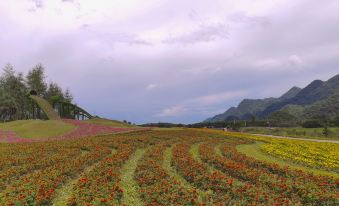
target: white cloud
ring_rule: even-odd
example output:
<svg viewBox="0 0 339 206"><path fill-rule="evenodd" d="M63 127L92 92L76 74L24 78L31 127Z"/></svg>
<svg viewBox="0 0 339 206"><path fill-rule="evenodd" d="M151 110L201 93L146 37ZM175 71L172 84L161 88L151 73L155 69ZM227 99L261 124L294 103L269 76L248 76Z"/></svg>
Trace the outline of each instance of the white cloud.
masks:
<svg viewBox="0 0 339 206"><path fill-rule="evenodd" d="M271 21L268 17L264 16L250 16L248 15L244 12L236 12L228 16L228 19L233 22L238 23L252 24L256 24L264 28L266 28L272 25Z"/></svg>
<svg viewBox="0 0 339 206"><path fill-rule="evenodd" d="M216 109L212 107L216 105L221 105L225 103L227 101L236 98L243 97L245 96L247 92L243 91L236 91L232 92L224 92L216 93L185 100L181 104L169 107L164 109L159 113L156 114L155 117L166 117L181 116L187 114L194 114L198 113L206 115L208 115L212 114L211 109L215 110ZM221 111L220 109L217 111Z"/></svg>
<svg viewBox="0 0 339 206"><path fill-rule="evenodd" d="M268 70L266 71L273 70L289 70L296 71L301 69L301 66L303 66L303 61L300 56L296 55L292 55L286 58L270 58L259 60L257 60L254 64L254 69L262 70L263 71Z"/></svg>
<svg viewBox="0 0 339 206"><path fill-rule="evenodd" d="M297 55L291 55L288 59L288 64L291 66L299 66L303 64L303 62L301 58Z"/></svg>
<svg viewBox="0 0 339 206"><path fill-rule="evenodd" d="M146 90L152 90L158 87L158 85L156 84L149 84L146 86Z"/></svg>
<svg viewBox="0 0 339 206"><path fill-rule="evenodd" d="M189 100L186 101L190 104L206 105L204 106L208 105L219 104L231 99L239 97L243 97L248 92L242 91L236 91L232 92L228 91L227 92L223 92L219 93L211 94L203 96Z"/></svg>
<svg viewBox="0 0 339 206"><path fill-rule="evenodd" d="M167 39L163 40L163 43L168 44L184 44L182 45L193 44L203 42L209 42L227 38L229 33L228 28L228 26L222 23L217 23L219 24L202 25L198 25L200 26L195 30L188 33L172 37L168 37Z"/></svg>
<svg viewBox="0 0 339 206"><path fill-rule="evenodd" d="M156 117L169 117L182 115L187 109L182 106L175 106L167 108L164 109L159 113L154 116Z"/></svg>
<svg viewBox="0 0 339 206"><path fill-rule="evenodd" d="M278 59L270 58L272 59L264 59L256 61L254 65L261 70L268 70L273 68L274 70L277 67L279 67L283 65L283 64L282 60Z"/></svg>

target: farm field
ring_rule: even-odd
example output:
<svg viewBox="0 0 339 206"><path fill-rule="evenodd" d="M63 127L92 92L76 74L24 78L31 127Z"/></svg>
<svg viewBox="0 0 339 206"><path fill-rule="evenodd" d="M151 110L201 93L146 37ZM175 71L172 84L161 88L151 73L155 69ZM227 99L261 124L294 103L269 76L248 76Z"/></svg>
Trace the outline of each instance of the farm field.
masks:
<svg viewBox="0 0 339 206"><path fill-rule="evenodd" d="M160 130L142 130L101 136L53 141L17 143L0 143L0 205L338 205L339 181L337 177L339 160L338 153L332 151L339 151L338 144L328 143L315 143L292 140L284 140L276 141L266 137L255 137L251 135L239 133L228 133L203 129L172 129ZM261 149L263 155L271 156L286 161L285 165L277 164L268 161L255 159L242 153L237 150L238 146L255 144L257 140L263 143ZM302 165L302 170L296 170L285 166L288 162L298 165ZM278 156L290 152L289 144L294 144L293 151L293 156ZM306 168L313 168L309 171L325 171L324 175L309 172ZM281 153L273 154L270 147L278 148ZM309 162L303 160L313 156L317 156Z"/></svg>
<svg viewBox="0 0 339 206"><path fill-rule="evenodd" d="M328 128L329 133L327 137L326 138L323 134L323 128L304 128L300 127L284 128L276 128L256 127L246 127L241 129L243 130L241 131L256 134L266 134L270 135L283 136L304 138L323 139L328 139L339 140L339 129L338 127L334 127Z"/></svg>

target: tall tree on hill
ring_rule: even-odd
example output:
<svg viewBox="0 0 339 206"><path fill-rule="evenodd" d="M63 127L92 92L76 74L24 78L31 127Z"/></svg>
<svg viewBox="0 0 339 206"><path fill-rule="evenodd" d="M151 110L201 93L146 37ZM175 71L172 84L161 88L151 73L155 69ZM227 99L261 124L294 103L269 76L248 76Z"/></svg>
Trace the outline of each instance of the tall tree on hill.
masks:
<svg viewBox="0 0 339 206"><path fill-rule="evenodd" d="M11 64L7 64L4 68L0 80L0 89L2 90L1 95L0 103L2 106L7 105L6 107L11 107L9 108L1 110L6 112L10 117L11 119L20 118L24 118L26 109L24 105L27 105L28 100L26 95L27 93L27 88L24 82L24 79L22 74L20 73L16 73L12 65Z"/></svg>
<svg viewBox="0 0 339 206"><path fill-rule="evenodd" d="M38 95L45 95L47 89L47 85L45 82L45 78L44 67L40 64L39 64L29 71L26 77L28 86L30 90L34 90L36 91Z"/></svg>
<svg viewBox="0 0 339 206"><path fill-rule="evenodd" d="M16 119L15 116L16 116L18 111L17 109L19 108L15 99L1 88L0 89L0 120L4 121L8 120L12 120Z"/></svg>
<svg viewBox="0 0 339 206"><path fill-rule="evenodd" d="M64 94L61 88L57 83L51 82L48 86L48 88L46 92L45 97L49 102L53 104L53 103L64 100Z"/></svg>
<svg viewBox="0 0 339 206"><path fill-rule="evenodd" d="M64 95L64 97L65 101L71 103L73 100L73 95L71 94L69 89L67 89Z"/></svg>

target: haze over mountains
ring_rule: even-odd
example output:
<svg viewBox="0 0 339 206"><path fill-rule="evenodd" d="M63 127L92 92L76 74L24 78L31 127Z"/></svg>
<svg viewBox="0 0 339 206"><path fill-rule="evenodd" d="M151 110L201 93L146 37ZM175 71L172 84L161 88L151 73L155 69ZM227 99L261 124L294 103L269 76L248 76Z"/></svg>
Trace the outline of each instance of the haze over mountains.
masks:
<svg viewBox="0 0 339 206"><path fill-rule="evenodd" d="M326 81L316 80L313 81L304 88L293 87L283 95L278 98L252 99L245 99L236 107L232 107L223 113L208 119L204 121L211 122L239 119L242 120L251 119L253 116L259 119L269 118L272 114L278 111L286 113L295 117L300 120L311 119L320 119L324 118L328 119L336 117L339 113L339 74Z"/></svg>

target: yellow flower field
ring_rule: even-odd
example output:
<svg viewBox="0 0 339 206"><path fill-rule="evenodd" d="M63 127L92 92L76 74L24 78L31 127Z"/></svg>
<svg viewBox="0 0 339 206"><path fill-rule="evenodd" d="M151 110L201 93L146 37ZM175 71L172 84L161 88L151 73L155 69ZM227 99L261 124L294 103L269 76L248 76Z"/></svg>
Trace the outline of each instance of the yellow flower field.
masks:
<svg viewBox="0 0 339 206"><path fill-rule="evenodd" d="M283 159L292 161L300 163L311 167L338 172L339 170L339 144L333 143L315 142L299 140L284 139L280 139L264 136L260 136L243 133L227 132L226 135L251 139L257 141L265 142L266 144L261 145L261 150L269 154Z"/></svg>

